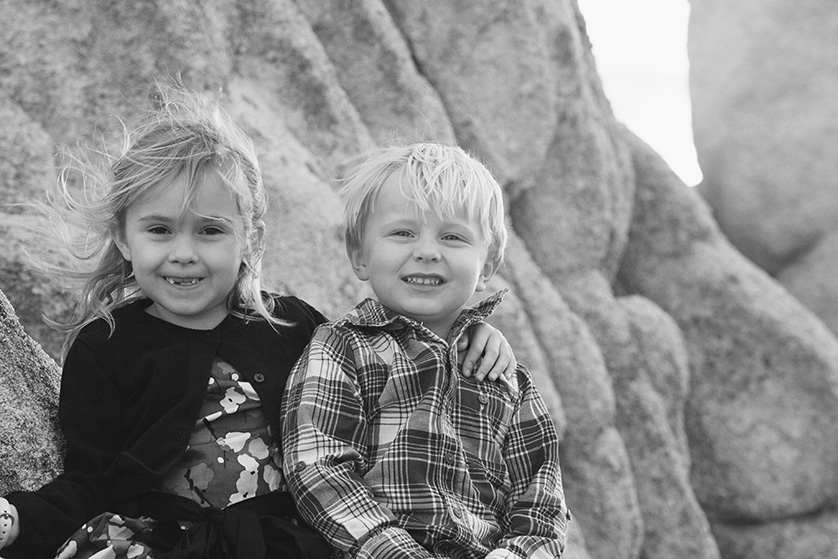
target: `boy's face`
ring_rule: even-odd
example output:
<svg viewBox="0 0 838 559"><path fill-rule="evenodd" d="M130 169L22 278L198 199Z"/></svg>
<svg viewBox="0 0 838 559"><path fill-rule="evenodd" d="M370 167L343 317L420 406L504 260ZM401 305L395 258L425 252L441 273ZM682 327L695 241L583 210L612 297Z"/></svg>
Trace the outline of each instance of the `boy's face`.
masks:
<svg viewBox="0 0 838 559"><path fill-rule="evenodd" d="M451 217L442 218L433 211L423 213L401 193L395 172L385 181L375 203L367 224L362 249L349 251L353 267L360 280L370 281L372 289L380 302L389 309L420 322L444 339L462 309L473 294L485 290L485 283L496 271L493 264L487 260L488 242L475 219L468 218L464 210Z"/></svg>

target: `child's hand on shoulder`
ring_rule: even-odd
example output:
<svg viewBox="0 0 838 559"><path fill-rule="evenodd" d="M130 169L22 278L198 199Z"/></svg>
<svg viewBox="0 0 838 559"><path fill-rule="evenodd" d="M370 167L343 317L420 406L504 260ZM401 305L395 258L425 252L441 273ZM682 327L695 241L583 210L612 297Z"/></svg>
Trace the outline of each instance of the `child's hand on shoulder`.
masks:
<svg viewBox="0 0 838 559"><path fill-rule="evenodd" d="M487 378L491 381L496 381L501 378L505 385L513 378L518 365L511 347L505 337L499 330L484 322L480 322L467 329L460 338L457 344L458 356L463 376L483 380Z"/></svg>

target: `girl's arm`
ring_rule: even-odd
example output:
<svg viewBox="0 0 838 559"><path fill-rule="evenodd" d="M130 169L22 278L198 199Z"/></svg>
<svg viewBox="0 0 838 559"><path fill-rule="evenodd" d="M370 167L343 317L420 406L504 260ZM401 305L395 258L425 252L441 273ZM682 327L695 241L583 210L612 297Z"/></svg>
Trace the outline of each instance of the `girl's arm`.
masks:
<svg viewBox="0 0 838 559"><path fill-rule="evenodd" d="M120 403L116 390L103 370L81 344L77 343L69 352L63 369L59 414L59 419L66 443L64 473L36 491L16 491L6 496L17 512L16 525L20 531L13 544L8 541L1 554L5 558L53 556L60 545L85 522L106 508L109 494L103 483L104 470L112 461L114 454L111 449L119 445Z"/></svg>

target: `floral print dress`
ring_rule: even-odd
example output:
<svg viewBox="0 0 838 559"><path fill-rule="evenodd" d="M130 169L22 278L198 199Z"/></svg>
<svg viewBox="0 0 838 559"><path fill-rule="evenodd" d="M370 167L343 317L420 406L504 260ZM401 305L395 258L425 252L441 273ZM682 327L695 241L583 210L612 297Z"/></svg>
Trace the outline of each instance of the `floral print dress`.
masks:
<svg viewBox="0 0 838 559"><path fill-rule="evenodd" d="M203 507L223 508L250 498L284 488L278 446L262 411L261 402L255 390L225 361L217 360L213 364L205 400L184 455L159 486L159 491L191 499ZM155 550L149 534L158 521L150 518L128 518L111 513L104 513L89 521L73 534L56 554L57 559L142 559L155 557Z"/></svg>

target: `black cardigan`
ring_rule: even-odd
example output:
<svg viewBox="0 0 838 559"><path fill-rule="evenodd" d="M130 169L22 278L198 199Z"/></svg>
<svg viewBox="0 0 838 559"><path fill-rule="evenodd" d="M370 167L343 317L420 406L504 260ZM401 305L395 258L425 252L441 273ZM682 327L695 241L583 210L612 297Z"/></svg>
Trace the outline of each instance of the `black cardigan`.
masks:
<svg viewBox="0 0 838 559"><path fill-rule="evenodd" d="M230 364L251 383L261 399L264 412L275 437L280 431L280 403L288 374L309 341L315 327L327 319L317 310L295 297L276 297L276 316L295 323L292 327L272 326L265 320L244 320L228 316L217 328L205 331L182 328L149 315L143 310L151 303L146 298L114 311L116 328L112 336L103 319L84 327L69 351L63 367L59 412L60 425L68 445L62 475L35 492L14 492L7 497L19 510L21 531L15 543L0 552L6 559L53 557L58 547L87 520L105 511L136 517L138 495L156 484L184 453L205 397L212 361L217 356Z"/></svg>

